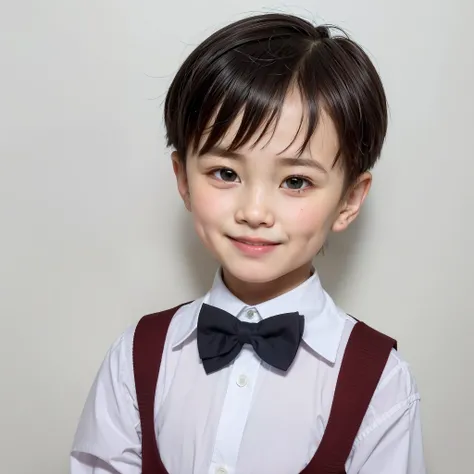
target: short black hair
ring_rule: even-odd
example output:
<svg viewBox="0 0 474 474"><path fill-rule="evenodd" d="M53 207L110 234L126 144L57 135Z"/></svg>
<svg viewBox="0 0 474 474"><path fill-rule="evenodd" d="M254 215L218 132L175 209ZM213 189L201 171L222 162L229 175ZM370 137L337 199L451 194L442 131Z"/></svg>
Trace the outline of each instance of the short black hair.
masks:
<svg viewBox="0 0 474 474"><path fill-rule="evenodd" d="M173 146L184 161L189 152L205 154L221 140L239 114L243 114L239 129L228 149L234 151L245 144L260 130L258 141L277 121L289 89L296 86L306 105L307 130L300 152L304 150L316 128L323 109L334 122L339 137L339 151L335 157L334 164L342 157L347 182L351 182L362 173L372 168L381 152L387 129L387 101L380 76L367 54L341 29L331 25L315 25L299 17L287 14L260 14L237 21L217 31L201 43L183 63L172 82L165 100L165 123L168 146Z"/></svg>

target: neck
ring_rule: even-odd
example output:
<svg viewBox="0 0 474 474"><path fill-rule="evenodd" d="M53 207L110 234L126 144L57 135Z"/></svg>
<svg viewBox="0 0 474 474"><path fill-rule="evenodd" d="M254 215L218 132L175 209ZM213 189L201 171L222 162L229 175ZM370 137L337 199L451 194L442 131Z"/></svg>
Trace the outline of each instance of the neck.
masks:
<svg viewBox="0 0 474 474"><path fill-rule="evenodd" d="M229 290L238 298L246 304L251 306L259 304L277 297L292 290L308 279L311 275L312 271L311 261L310 263L278 278L268 282L248 282L240 280L236 278L223 268L222 273L222 277L225 284Z"/></svg>

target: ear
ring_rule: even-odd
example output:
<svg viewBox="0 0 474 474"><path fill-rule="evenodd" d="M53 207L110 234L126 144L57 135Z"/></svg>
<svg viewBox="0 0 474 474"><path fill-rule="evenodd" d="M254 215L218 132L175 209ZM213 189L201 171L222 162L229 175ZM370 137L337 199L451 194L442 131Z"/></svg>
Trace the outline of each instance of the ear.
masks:
<svg viewBox="0 0 474 474"><path fill-rule="evenodd" d="M371 173L365 172L357 179L355 183L350 186L341 202L337 216L332 228L333 232L339 232L343 231L355 220L358 215L371 187L372 179Z"/></svg>
<svg viewBox="0 0 474 474"><path fill-rule="evenodd" d="M187 210L191 212L191 204L189 188L186 171L186 165L184 160L180 158L180 157L176 151L171 154L173 169L176 177L178 190Z"/></svg>

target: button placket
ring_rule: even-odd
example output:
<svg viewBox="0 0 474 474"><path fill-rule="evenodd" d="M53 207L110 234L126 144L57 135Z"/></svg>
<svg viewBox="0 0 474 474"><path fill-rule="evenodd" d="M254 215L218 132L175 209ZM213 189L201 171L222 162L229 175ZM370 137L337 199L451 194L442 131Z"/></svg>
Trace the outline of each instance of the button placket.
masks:
<svg viewBox="0 0 474 474"><path fill-rule="evenodd" d="M237 379L237 385L242 388L246 386L248 382L248 378L245 374L241 374Z"/></svg>
<svg viewBox="0 0 474 474"><path fill-rule="evenodd" d="M226 394L223 405L217 430L209 474L215 474L217 469L225 467L227 474L234 474L244 431L251 406L256 379L261 364L260 360L255 354L252 348L244 347L231 366Z"/></svg>

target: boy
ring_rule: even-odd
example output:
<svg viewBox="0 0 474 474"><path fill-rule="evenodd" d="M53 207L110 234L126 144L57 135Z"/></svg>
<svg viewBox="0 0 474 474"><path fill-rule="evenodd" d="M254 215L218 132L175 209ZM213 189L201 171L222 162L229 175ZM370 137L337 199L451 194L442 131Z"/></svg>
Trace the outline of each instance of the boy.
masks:
<svg viewBox="0 0 474 474"><path fill-rule="evenodd" d="M318 474L424 474L418 391L407 366L392 348L395 342L341 312L322 287L312 263L330 232L342 232L357 217L371 185L370 170L381 153L387 125L387 109L384 91L376 70L362 49L344 35L332 36L331 30L289 15L267 14L248 18L225 27L203 42L185 61L171 85L165 104L165 121L179 193L193 217L198 236L222 265L210 290L203 298L158 315L149 316L123 334L110 349L95 381L82 414L71 456L71 473L172 474L293 474L304 472Z"/></svg>

